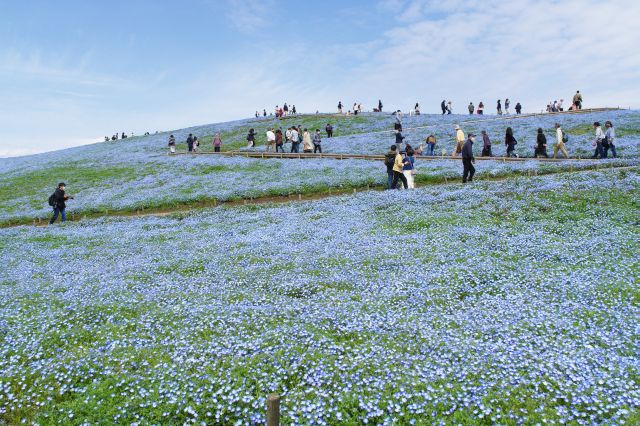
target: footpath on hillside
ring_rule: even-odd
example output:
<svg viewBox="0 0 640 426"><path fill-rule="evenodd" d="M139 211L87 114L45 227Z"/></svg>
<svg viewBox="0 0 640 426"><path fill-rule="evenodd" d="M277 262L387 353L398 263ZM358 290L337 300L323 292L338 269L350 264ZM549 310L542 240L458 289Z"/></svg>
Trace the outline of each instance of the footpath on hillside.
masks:
<svg viewBox="0 0 640 426"><path fill-rule="evenodd" d="M280 196L269 196L248 198L230 201L221 201L214 198L176 206L131 210L106 210L102 212L71 212L67 214L67 220L73 222L104 217L137 218L154 216L161 217L191 212L197 210L224 206L232 208L253 205L278 204L294 202L318 200L362 192L387 190L386 185L368 185L345 188L330 188L326 191L306 193L298 192ZM617 165L613 163L605 164L596 163L578 170L568 169L540 172L536 171L518 172L511 172L503 176L481 177L476 182L491 181L503 181L520 177L530 177L570 173L581 173L595 171L610 171L640 169L640 165ZM49 218L24 219L21 223L0 224L0 228L8 228L32 224L37 227L47 227ZM435 186L462 185L459 179L452 179L444 176L440 179L418 187Z"/></svg>

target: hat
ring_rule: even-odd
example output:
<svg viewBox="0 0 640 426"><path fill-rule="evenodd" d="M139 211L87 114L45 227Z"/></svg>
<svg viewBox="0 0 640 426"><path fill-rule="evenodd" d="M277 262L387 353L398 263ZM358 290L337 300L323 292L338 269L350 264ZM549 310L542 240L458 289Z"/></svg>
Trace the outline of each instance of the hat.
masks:
<svg viewBox="0 0 640 426"><path fill-rule="evenodd" d="M455 125L454 129L456 130L460 130L460 126L459 125Z"/></svg>
<svg viewBox="0 0 640 426"><path fill-rule="evenodd" d="M468 138L475 137L476 135L472 133L469 133L468 136Z"/></svg>
<svg viewBox="0 0 640 426"><path fill-rule="evenodd" d="M62 187L65 186L66 188L66 184L64 182L60 182L58 185L58 187Z"/></svg>

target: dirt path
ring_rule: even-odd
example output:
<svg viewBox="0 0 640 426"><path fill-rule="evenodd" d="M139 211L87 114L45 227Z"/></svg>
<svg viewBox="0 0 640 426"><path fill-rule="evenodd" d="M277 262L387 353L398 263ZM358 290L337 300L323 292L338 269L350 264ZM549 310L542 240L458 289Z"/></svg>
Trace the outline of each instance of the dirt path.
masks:
<svg viewBox="0 0 640 426"><path fill-rule="evenodd" d="M294 202L310 201L367 191L381 191L386 189L385 185L365 186L340 189L330 188L325 192L317 192L308 194L294 193L284 196L269 196L222 202L214 199L205 201L191 203L182 206L150 209L143 209L136 211L108 211L104 213L80 214L68 214L67 221L76 221L106 217L137 218L153 216L164 217L176 214L182 214L204 209L222 206L231 208L250 205L279 204ZM527 174L530 177L548 174L581 173L598 170L605 171L639 169L640 166L618 166L600 167L597 163L595 166L575 171L571 170L563 170L539 174L535 172ZM0 225L0 228L8 228L32 224L37 227L47 227L49 222L38 219L33 219L22 223L16 224ZM490 177L481 177L478 181L502 181L525 176L524 174L509 174L504 176ZM443 177L441 181L430 183L421 187L434 186L445 186L460 184L460 180Z"/></svg>

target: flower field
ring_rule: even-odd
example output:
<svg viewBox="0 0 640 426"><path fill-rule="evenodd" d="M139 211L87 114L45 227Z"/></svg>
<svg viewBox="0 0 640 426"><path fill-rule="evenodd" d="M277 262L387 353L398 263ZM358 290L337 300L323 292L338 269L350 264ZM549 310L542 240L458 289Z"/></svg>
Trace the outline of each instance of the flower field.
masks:
<svg viewBox="0 0 640 426"><path fill-rule="evenodd" d="M174 424L255 425L264 423L264 397L272 391L282 394L283 423L307 425L416 424L636 424L640 422L640 365L639 216L640 175L636 168L511 178L505 181L425 187L412 191L370 192L311 202L203 210L197 213L129 219L104 218L42 229L24 226L0 230L0 343L0 424ZM136 201L155 197L153 186L124 179L129 171L150 163L149 180L163 183L180 181L190 188L189 171L212 164L249 169L265 163L243 159L168 157L149 153L146 138L139 140L140 147L91 164L114 168L109 176L94 176L109 203L116 203L118 188ZM324 165L343 183L356 168L364 176L385 175L379 164L345 162L303 162L305 170ZM2 161L2 176L17 178L46 165L48 156ZM50 162L68 155L90 157L108 144L49 156ZM272 169L273 181L311 178L306 175L286 175L281 165ZM212 170L192 180L235 176ZM237 186L251 188L245 174ZM223 192L217 179L208 189ZM297 164L276 160L265 164Z"/></svg>
<svg viewBox="0 0 640 426"><path fill-rule="evenodd" d="M302 193L324 192L329 188L347 188L386 184L386 175L383 163L358 160L343 161L324 159L293 160L230 158L218 156L168 156L166 144L168 133L90 145L28 157L0 159L0 224L28 223L51 214L46 200L59 181L67 182L69 192L77 197L69 203L68 212L79 215L109 211L133 211L144 208L167 208L214 200L221 201ZM626 158L618 160L607 160L606 164L637 164L639 157L640 112L634 111L612 111L580 115L547 116L464 124L470 117L425 115L404 118L405 128L428 126L433 127L406 131L407 141L416 145L428 134L435 133L439 141L438 148L450 152L453 146L452 131L453 123L460 123L466 132L486 129L495 142L494 153L501 156L504 149L500 141L507 125L511 125L519 142L517 148L520 155L531 155L536 127L542 127L549 131L558 120L571 135L568 149L572 155L589 155L591 147L591 131L589 125L592 121L612 119L618 132L618 152ZM333 122L337 137L324 140L324 151L331 152L380 154L386 152L393 139L391 132L380 132L393 127L393 116L386 114L366 114L358 117L306 116L279 121L274 119L253 119L195 127L172 132L180 142L190 133L197 135L203 140L202 150L210 150L210 136L218 132L222 134L225 149L237 149L244 146L247 129L253 127L259 133L258 148L263 150L264 132L268 126L301 124L310 128L319 127L326 121ZM507 163L491 162L478 164L478 178L505 176L511 174L544 173L569 169L569 164L543 164L532 161L524 163ZM448 160L423 162L418 158L418 185L458 177L461 171L461 163ZM477 156L481 150L481 143L477 142L475 148ZM590 163L586 162L573 167L588 167Z"/></svg>

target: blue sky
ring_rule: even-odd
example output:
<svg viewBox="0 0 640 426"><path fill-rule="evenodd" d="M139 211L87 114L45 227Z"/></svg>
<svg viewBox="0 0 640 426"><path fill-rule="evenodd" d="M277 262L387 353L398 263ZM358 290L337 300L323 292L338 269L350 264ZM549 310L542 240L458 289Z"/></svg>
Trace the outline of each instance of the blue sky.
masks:
<svg viewBox="0 0 640 426"><path fill-rule="evenodd" d="M640 107L640 56L635 53L640 42L640 28L635 20L640 14L640 2L628 0L597 1L461 0L300 1L278 0L208 0L162 1L141 0L81 1L1 0L0 5L0 156L29 154L92 142L119 131L138 134L248 117L265 107L269 113L277 103L290 102L303 112L331 111L339 99L348 105L358 101L368 110L381 98L387 109L409 109L418 100L425 112L436 112L442 99L452 100L455 112L463 112L469 101L483 101L491 112L498 98L522 102L526 111L540 111L549 100L570 99L577 89L584 93L586 106L609 106Z"/></svg>

